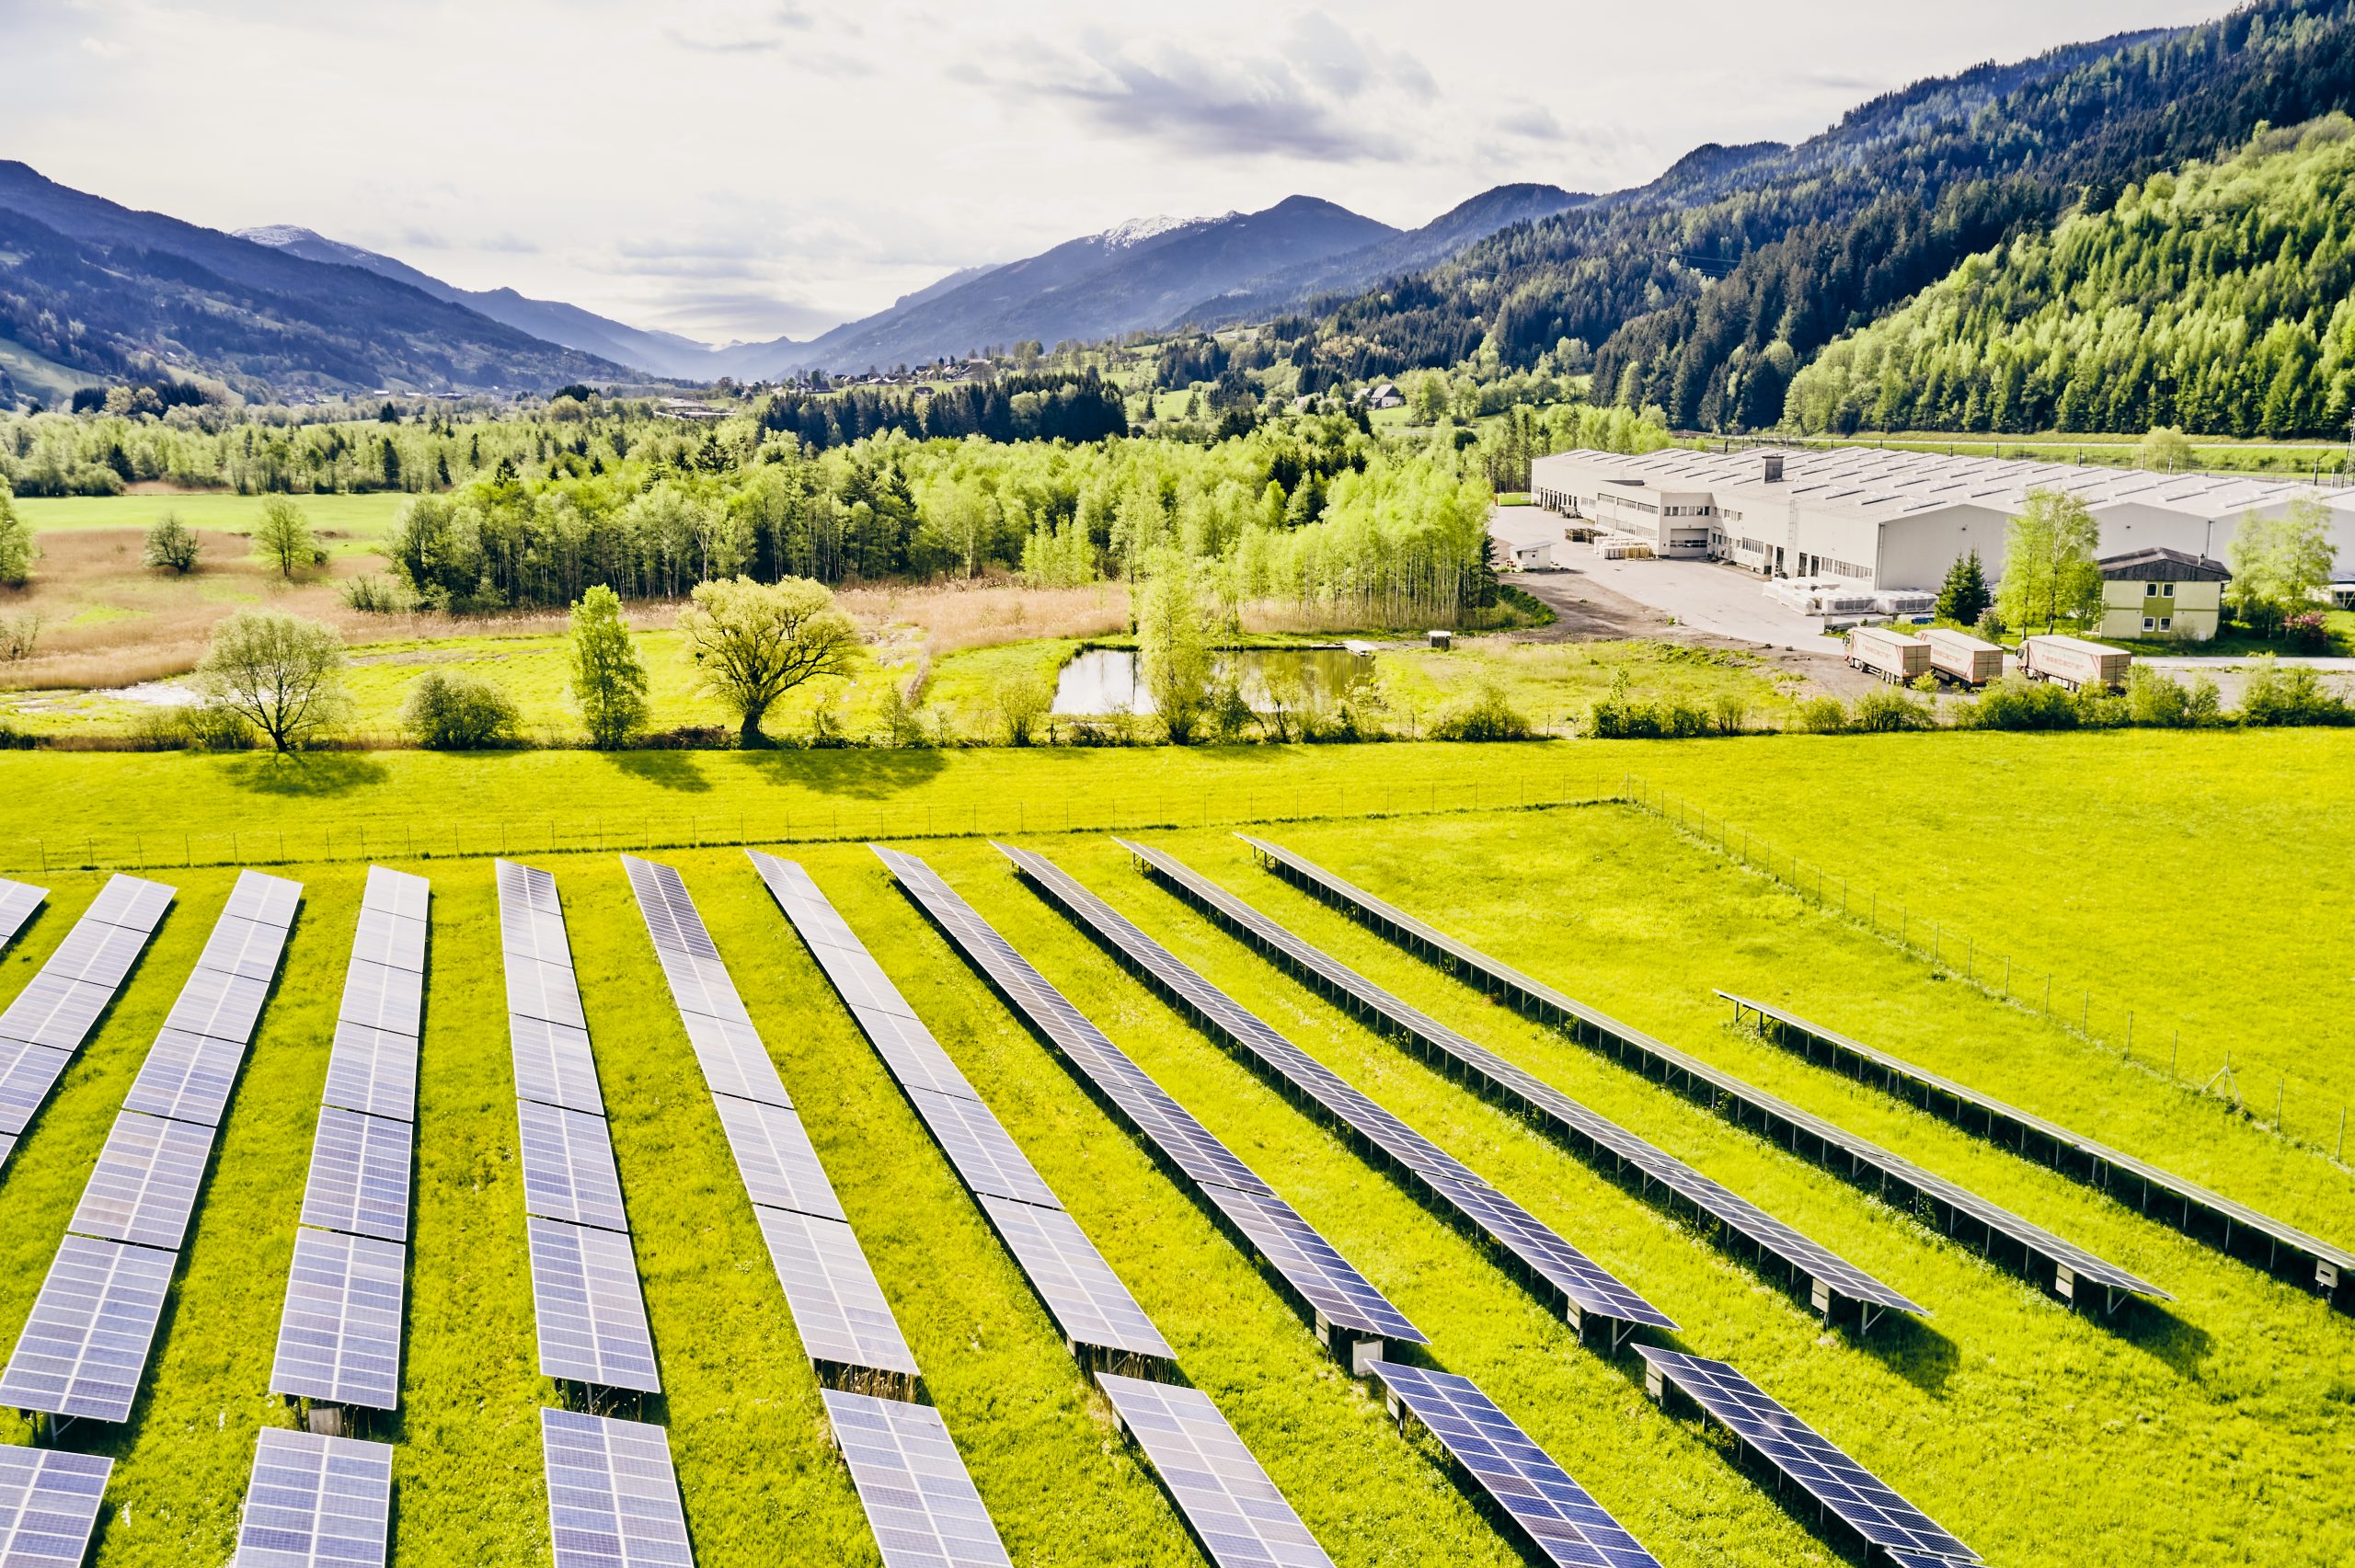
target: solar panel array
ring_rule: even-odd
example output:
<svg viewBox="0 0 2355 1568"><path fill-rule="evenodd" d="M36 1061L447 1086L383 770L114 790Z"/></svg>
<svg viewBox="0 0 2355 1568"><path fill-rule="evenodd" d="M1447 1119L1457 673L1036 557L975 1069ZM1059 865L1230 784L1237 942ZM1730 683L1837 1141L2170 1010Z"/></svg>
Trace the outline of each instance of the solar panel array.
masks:
<svg viewBox="0 0 2355 1568"><path fill-rule="evenodd" d="M1949 1232L1962 1217L1977 1224L1985 1238L2005 1237L2030 1258L2042 1258L2079 1280L2113 1290L2168 1299L2167 1292L2127 1271L1853 1133L1613 1018L1458 941L1278 845L1240 834L1264 863L1310 892L1341 908L1398 944L1511 1000L1521 1008L1663 1079L1682 1083L1691 1095L1739 1120L1746 1112L1792 1152L1810 1151L1824 1167L1860 1182L1869 1173L1878 1191L1906 1196L1941 1214Z"/></svg>
<svg viewBox="0 0 2355 1568"><path fill-rule="evenodd" d="M1657 1568L1656 1559L1469 1379L1455 1374L1380 1361L1371 1370L1385 1388L1392 1409L1427 1429L1546 1561L1570 1568Z"/></svg>
<svg viewBox="0 0 2355 1568"><path fill-rule="evenodd" d="M0 950L11 943L49 896L45 888L10 879L0 878Z"/></svg>
<svg viewBox="0 0 2355 1568"><path fill-rule="evenodd" d="M1142 861L1153 876L1284 968L1377 1026L1393 1030L1462 1068L1491 1090L1563 1134L1573 1148L1640 1173L1648 1196L1654 1185L1718 1223L1721 1235L1736 1236L1843 1298L1924 1315L1925 1309L1673 1156L1396 997L1167 853L1140 843L1118 841Z"/></svg>
<svg viewBox="0 0 2355 1568"><path fill-rule="evenodd" d="M625 854L624 866L760 1225L806 1353L814 1362L913 1380L920 1372L800 1120L679 872L671 866Z"/></svg>
<svg viewBox="0 0 2355 1568"><path fill-rule="evenodd" d="M1116 1356L1173 1361L1175 1353L1053 1192L800 865L758 852L747 852L770 892L832 982L925 1126L1031 1284L1068 1345Z"/></svg>
<svg viewBox="0 0 2355 1568"><path fill-rule="evenodd" d="M666 1434L660 1425L555 1409L541 1410L541 1427L555 1568L687 1568L694 1562Z"/></svg>
<svg viewBox="0 0 2355 1568"><path fill-rule="evenodd" d="M1144 1451L1212 1562L1221 1568L1328 1568L1331 1561L1212 1401L1197 1390L1098 1372L1097 1380L1123 1426Z"/></svg>
<svg viewBox="0 0 2355 1568"><path fill-rule="evenodd" d="M270 1385L272 1392L293 1399L389 1412L398 1404L401 1336L409 1230L415 1082L420 1037L431 885L424 877L372 865L365 883L330 1053ZM255 1487L259 1489L267 1450L257 1453Z"/></svg>
<svg viewBox="0 0 2355 1568"><path fill-rule="evenodd" d="M527 1226L540 1369L547 1377L592 1388L660 1393L661 1384L651 1337L557 886L551 873L500 858L495 868L523 1159Z"/></svg>
<svg viewBox="0 0 2355 1568"><path fill-rule="evenodd" d="M1234 1226L1320 1320L1320 1331L1342 1330L1365 1338L1429 1343L1412 1322L1264 1182L1113 1043L919 858L875 845L900 885L1000 995L1096 1089L1117 1114ZM868 1031L896 1073L902 1067L871 1025ZM795 906L779 897L798 923Z"/></svg>
<svg viewBox="0 0 2355 1568"><path fill-rule="evenodd" d="M31 1319L0 1377L0 1403L63 1418L128 1420L238 1064L249 1042L302 895L301 884L247 870L242 873L150 1056L165 1065L140 1074L149 1103L174 1114L126 1107L118 1116L37 1299ZM42 972L65 958L75 977L64 983L96 989L103 1007L172 897L172 889L134 878L115 877ZM210 1088L186 1093L201 1053ZM184 1037L193 1033L213 1043L201 1053Z"/></svg>
<svg viewBox="0 0 2355 1568"><path fill-rule="evenodd" d="M1873 1546L1890 1552L1911 1552L1934 1561L1976 1562L1979 1555L1728 1364L1641 1345L1637 1348L1649 1365L1648 1385L1658 1398L1663 1383L1678 1389L1752 1450Z"/></svg>
<svg viewBox="0 0 2355 1568"><path fill-rule="evenodd" d="M834 1436L873 1528L885 1568L1010 1568L1010 1561L939 1413L931 1407L832 1389L821 1390Z"/></svg>
<svg viewBox="0 0 2355 1568"><path fill-rule="evenodd" d="M339 1568L385 1562L391 1510L391 1448L386 1445L267 1426L259 1432L232 1568Z"/></svg>
<svg viewBox="0 0 2355 1568"><path fill-rule="evenodd" d="M2207 1216L2211 1222L2203 1238L2230 1245L2237 1230L2315 1264L2317 1278L2342 1306L2355 1307L2355 1252L2303 1231L2220 1194L2051 1121L1763 1001L1719 990L1716 994L1775 1024L1769 1036L1822 1044L1861 1078L1875 1081L1961 1126L1993 1138L1999 1129L2009 1137L1994 1139L2025 1154L2040 1143L2054 1168L2088 1180L2115 1196L2131 1199L2129 1182L2139 1187L2139 1207L2200 1237L2194 1216ZM2174 1212L2151 1201L2154 1194L2175 1201Z"/></svg>
<svg viewBox="0 0 2355 1568"><path fill-rule="evenodd" d="M120 874L112 877L22 991L0 1013L0 1162L6 1162L55 1083L124 982L175 895L171 887ZM0 946L12 938L47 894L23 883L0 882Z"/></svg>
<svg viewBox="0 0 2355 1568"><path fill-rule="evenodd" d="M1295 1046L1043 856L1002 844L999 848L1051 903L1109 946L1166 1000L1190 1015L1209 1033L1317 1108L1363 1147L1383 1153L1414 1187L1478 1230L1566 1303L1575 1322L1591 1317L1622 1324L1674 1329L1672 1320L1465 1165Z"/></svg>
<svg viewBox="0 0 2355 1568"><path fill-rule="evenodd" d="M107 1458L56 1449L11 1445L0 1448L0 1563L12 1568L77 1568L85 1562L113 1461Z"/></svg>

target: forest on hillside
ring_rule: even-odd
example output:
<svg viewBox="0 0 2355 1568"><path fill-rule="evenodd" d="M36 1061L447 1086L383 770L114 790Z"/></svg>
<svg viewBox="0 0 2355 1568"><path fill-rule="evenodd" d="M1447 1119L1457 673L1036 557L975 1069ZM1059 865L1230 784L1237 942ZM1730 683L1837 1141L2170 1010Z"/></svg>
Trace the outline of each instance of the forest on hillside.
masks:
<svg viewBox="0 0 2355 1568"><path fill-rule="evenodd" d="M1806 433L1847 433L1860 427L1981 431L2136 430L2162 425L2243 437L2300 437L2344 432L2355 386L2355 120L2338 114L2307 127L2263 133L2235 158L2154 175L2124 189L2114 203L1980 253L1893 315L1830 346L1790 382L1786 422Z"/></svg>

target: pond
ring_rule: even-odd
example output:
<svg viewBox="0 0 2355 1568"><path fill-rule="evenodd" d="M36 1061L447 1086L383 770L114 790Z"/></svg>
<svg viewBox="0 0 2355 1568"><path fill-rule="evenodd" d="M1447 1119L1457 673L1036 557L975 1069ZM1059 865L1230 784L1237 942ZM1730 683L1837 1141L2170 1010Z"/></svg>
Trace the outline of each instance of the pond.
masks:
<svg viewBox="0 0 2355 1568"><path fill-rule="evenodd" d="M1272 705L1268 692L1268 679L1296 679L1309 696L1331 703L1371 683L1374 670L1373 657L1340 647L1281 647L1219 650L1214 656L1214 683L1235 675L1249 705L1263 710ZM1140 684L1139 653L1128 649L1086 648L1073 657L1061 670L1051 711L1058 715L1096 716L1120 713L1148 714L1155 710L1151 695Z"/></svg>

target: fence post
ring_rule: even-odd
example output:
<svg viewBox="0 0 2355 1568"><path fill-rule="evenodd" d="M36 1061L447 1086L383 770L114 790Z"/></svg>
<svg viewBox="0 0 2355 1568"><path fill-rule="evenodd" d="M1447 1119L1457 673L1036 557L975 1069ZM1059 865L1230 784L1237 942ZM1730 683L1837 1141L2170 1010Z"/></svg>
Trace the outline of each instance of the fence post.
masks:
<svg viewBox="0 0 2355 1568"><path fill-rule="evenodd" d="M2087 1033L2089 1025L2090 994L2089 990L2085 993L2083 1008L2081 1012L2081 1034Z"/></svg>

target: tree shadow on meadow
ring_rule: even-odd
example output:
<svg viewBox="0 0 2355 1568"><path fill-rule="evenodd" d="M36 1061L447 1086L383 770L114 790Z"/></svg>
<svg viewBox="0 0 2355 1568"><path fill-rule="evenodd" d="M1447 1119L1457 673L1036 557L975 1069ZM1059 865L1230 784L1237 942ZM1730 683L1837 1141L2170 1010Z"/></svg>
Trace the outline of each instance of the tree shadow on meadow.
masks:
<svg viewBox="0 0 2355 1568"><path fill-rule="evenodd" d="M798 786L821 794L881 801L935 780L948 769L948 762L939 750L932 748L817 750L802 748L782 748L740 752L767 784Z"/></svg>
<svg viewBox="0 0 2355 1568"><path fill-rule="evenodd" d="M258 794L294 798L332 798L387 782L391 773L385 764L364 752L296 752L240 759L227 768L227 777L234 785Z"/></svg>
<svg viewBox="0 0 2355 1568"><path fill-rule="evenodd" d="M715 788L696 753L680 750L615 750L597 753L619 773L634 780L680 793L709 793Z"/></svg>

